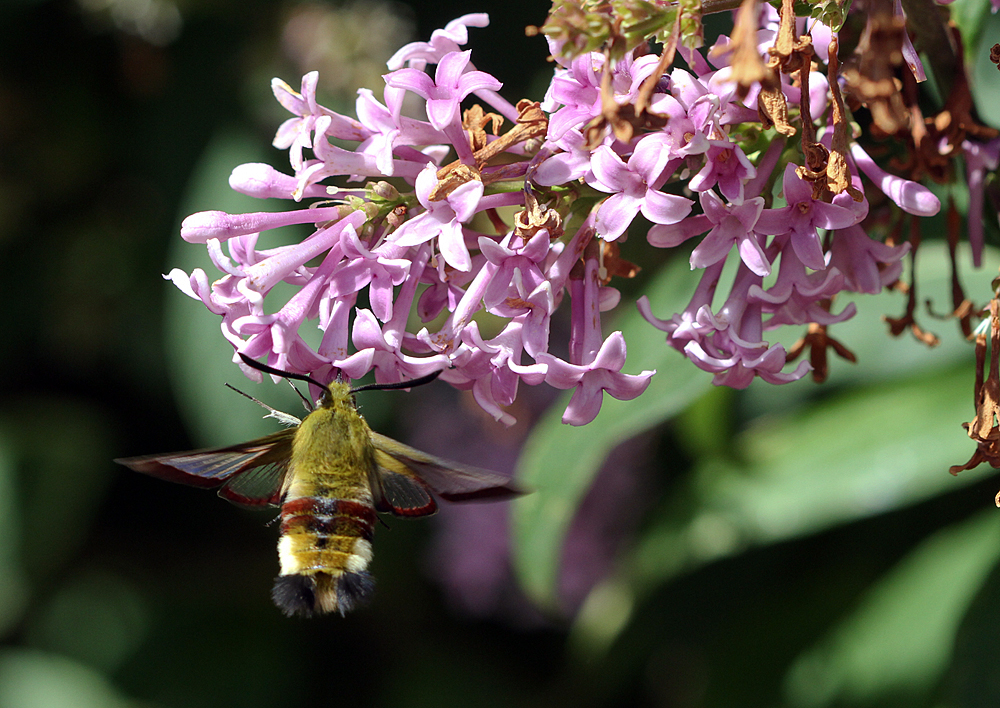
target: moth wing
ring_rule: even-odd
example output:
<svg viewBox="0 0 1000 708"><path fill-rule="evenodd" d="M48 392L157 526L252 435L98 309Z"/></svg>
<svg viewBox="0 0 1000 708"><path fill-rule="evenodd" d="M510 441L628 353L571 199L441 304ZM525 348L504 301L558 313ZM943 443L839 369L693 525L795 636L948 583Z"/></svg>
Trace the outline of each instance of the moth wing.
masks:
<svg viewBox="0 0 1000 708"><path fill-rule="evenodd" d="M417 477L406 465L391 454L375 445L375 468L371 483L377 511L392 513L397 516L412 517L426 516L436 512L437 505L427 485Z"/></svg>
<svg viewBox="0 0 1000 708"><path fill-rule="evenodd" d="M294 429L288 429L251 441L228 447L117 459L115 461L135 471L165 480L202 488L219 488L220 496L239 505L253 507L277 504L291 454Z"/></svg>
<svg viewBox="0 0 1000 708"><path fill-rule="evenodd" d="M418 516L432 513L437 509L430 491L449 501L464 501L482 499L500 500L524 493L511 479L497 473L457 463L433 456L372 431L371 440L376 451L376 464L381 484L373 484L377 503L380 489L388 510L399 515ZM429 510L424 511L417 505L426 498Z"/></svg>
<svg viewBox="0 0 1000 708"><path fill-rule="evenodd" d="M266 506L278 506L280 502L281 492L288 466L289 461L286 457L283 461L277 461L261 466L253 467L229 479L218 491L219 496L239 506L251 508Z"/></svg>

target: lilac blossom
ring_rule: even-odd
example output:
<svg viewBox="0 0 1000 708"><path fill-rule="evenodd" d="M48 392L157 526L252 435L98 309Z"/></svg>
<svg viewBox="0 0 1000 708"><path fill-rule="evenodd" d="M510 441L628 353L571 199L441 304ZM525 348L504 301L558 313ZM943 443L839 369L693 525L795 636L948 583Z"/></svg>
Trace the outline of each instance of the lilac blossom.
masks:
<svg viewBox="0 0 1000 708"><path fill-rule="evenodd" d="M803 377L810 369L808 362L802 362L791 372L783 372L787 354L780 344L769 345L763 338L763 305L750 297L751 289L759 290L763 279L744 264L740 265L729 297L718 313L712 311L711 304L721 271L721 264L716 264L708 269L685 313L670 320L659 320L652 313L648 299L641 298L638 305L644 317L656 327L668 333L667 343L686 354L696 366L715 375L715 384L746 389L756 376L770 383L787 383Z"/></svg>
<svg viewBox="0 0 1000 708"><path fill-rule="evenodd" d="M860 171L870 178L875 185L901 209L916 216L928 217L936 215L940 210L940 201L929 189L916 182L890 174L879 166L859 144L853 142L850 147L850 154Z"/></svg>
<svg viewBox="0 0 1000 708"><path fill-rule="evenodd" d="M703 192L717 185L724 196L736 204L743 203L745 183L756 176L756 171L739 146L727 140L711 140L706 154L705 166L689 182L690 188L697 192Z"/></svg>
<svg viewBox="0 0 1000 708"><path fill-rule="evenodd" d="M471 259L464 241L463 223L469 221L476 212L484 190L481 182L472 180L458 187L443 200L431 201L431 193L437 183L435 165L430 162L417 178L416 185L417 198L426 211L405 223L392 234L391 240L399 246L414 246L436 237L443 259L459 271L468 271L471 267Z"/></svg>
<svg viewBox="0 0 1000 708"><path fill-rule="evenodd" d="M671 158L682 158L707 152L711 145L708 136L716 105L702 96L689 110L670 94L659 94L652 99L652 109L659 114L667 116L669 120L660 134L664 136L665 146Z"/></svg>
<svg viewBox="0 0 1000 708"><path fill-rule="evenodd" d="M485 237L480 237L479 242L480 250L495 270L483 296L484 304L488 310L502 317L512 317L524 312L530 293L547 281L540 267L549 252L550 238L547 230L542 229L525 244L518 236L519 245L510 245L511 234L501 244ZM510 288L513 283L519 295L515 298L509 297Z"/></svg>
<svg viewBox="0 0 1000 708"><path fill-rule="evenodd" d="M1000 162L1000 137L984 144L966 140L961 144L966 164L967 184L969 189L968 232L974 267L980 267L982 258L983 242L983 223L982 218L985 172L996 170Z"/></svg>
<svg viewBox="0 0 1000 708"><path fill-rule="evenodd" d="M599 208L596 224L598 235L609 242L622 235L636 215L641 212L648 220L656 224L672 224L678 222L690 212L691 201L682 197L663 193L658 188L666 176L666 169L670 155L664 134L652 134L640 140L626 163L608 147L603 145L597 148L592 157L592 167L594 175L592 186L601 191L613 193Z"/></svg>
<svg viewBox="0 0 1000 708"><path fill-rule="evenodd" d="M444 131L455 124L459 117L459 102L474 91L484 89L499 90L502 84L490 75L479 71L467 71L471 51L446 53L440 60L433 80L421 70L414 68L402 68L387 76L386 81L388 87L408 90L426 99L426 108L429 121L435 129Z"/></svg>
<svg viewBox="0 0 1000 708"><path fill-rule="evenodd" d="M806 266L814 270L822 270L827 268L819 231L843 228L859 223L867 213L867 203L857 204L846 194L837 195L832 204L813 199L811 186L797 175L795 165L788 164L784 174L784 196L788 206L762 212L755 226L761 232L777 236L789 234L789 241L799 260Z"/></svg>
<svg viewBox="0 0 1000 708"><path fill-rule="evenodd" d="M429 64L437 64L446 54L459 51L461 47L468 43L468 27L485 27L490 23L487 13L469 13L449 22L444 29L433 30L430 42L415 42L408 44L396 52L387 62L388 68L394 71L401 68L406 64L413 68L422 69Z"/></svg>
<svg viewBox="0 0 1000 708"><path fill-rule="evenodd" d="M181 237L204 246L220 276L174 270L165 277L220 318L222 333L236 350L281 368L321 378L374 376L378 382L396 382L441 370L440 379L470 394L495 420L512 425L511 407L523 385L574 390L562 420L577 426L595 420L605 393L626 401L644 392L654 372L626 373L626 343L621 332L603 333L602 314L618 306L621 295L614 286L616 247L640 215L653 224L645 239L655 248L676 248L695 238L689 264L704 273L687 309L662 320L653 315L659 304L640 298L639 311L672 345L721 384L744 389L755 377L774 384L801 379L809 364L786 368L786 351L765 336L785 326L833 325L854 315L854 304L838 309L830 303L840 291L875 293L898 277L907 246L887 246L864 231L870 203L818 189L793 138L762 137L737 126L759 122L754 84L744 100L737 97L732 42L723 36L710 53L679 47L689 69L669 68L661 77L657 55L586 53L558 60L543 102L513 105L498 94L503 84L471 62L468 28L486 26L487 16L472 13L399 50L389 62L380 96L374 89L360 89L350 118L319 103L316 71L304 75L297 91L279 78L271 82L275 97L292 115L279 126L273 145L288 152L287 171L259 163L236 166L229 181L235 191L261 199L281 200L282 207L239 215L207 210L184 219ZM921 217L936 214L941 204L925 186L888 173L854 142L847 160L855 196L873 185L908 213ZM972 206L981 205L984 174L997 166L1000 147L965 142ZM824 70L809 75L810 116L821 124L833 121ZM755 45L765 59L777 33L778 14L765 5ZM570 307L568 347L552 346L553 318L562 306ZM312 232L298 243L278 246L271 233L283 227L304 225ZM818 58L826 62L831 28L809 21ZM735 281L720 293L719 275L731 256L737 264ZM789 104L799 102L799 86L783 74L779 86ZM405 115L406 98L421 100L426 120ZM771 207L770 186L781 176L784 200ZM969 224L976 259L981 249L981 225ZM649 111L641 120L632 108L643 94ZM277 299L279 282L292 286L285 302ZM320 330L320 344L307 345L311 326ZM513 127L498 131L497 114ZM821 140L830 149L830 129Z"/></svg>
<svg viewBox="0 0 1000 708"><path fill-rule="evenodd" d="M590 361L576 366L545 353L538 354L537 360L548 367L544 381L556 388L565 389L576 388L562 420L565 424L583 425L592 421L600 410L603 391L620 400L631 400L640 395L647 387L654 371L645 371L638 375L631 375L620 373L626 358L625 342L621 332L614 332L603 344L600 350L588 357Z"/></svg>
<svg viewBox="0 0 1000 708"><path fill-rule="evenodd" d="M543 110L550 114L548 138L553 141L557 141L571 129L579 128L601 114L600 84L601 80L600 70L604 64L603 57L598 58L591 54L575 58L568 69L557 69L542 104Z"/></svg>
<svg viewBox="0 0 1000 708"><path fill-rule="evenodd" d="M691 237L708 230L707 234L693 251L690 260L692 269L706 267L724 260L735 243L741 258L746 265L759 275L770 274L771 266L755 231L758 220L763 212L764 200L757 196L743 203L726 205L713 191L703 191L700 198L703 213L678 224L652 227L647 237L651 245L662 248L674 247Z"/></svg>
<svg viewBox="0 0 1000 708"><path fill-rule="evenodd" d="M793 324L802 325L814 322L823 325L830 325L850 319L856 312L855 303L848 303L839 314L834 314L823 306L823 302L831 299L845 288L845 276L836 268L832 267L810 272L800 258L796 250L787 246L782 249L779 270L774 284L766 289L759 285L751 285L747 291L747 299L762 306L763 313L772 314L765 323L765 329L772 330L780 326Z"/></svg>
<svg viewBox="0 0 1000 708"><path fill-rule="evenodd" d="M901 258L909 251L909 244L905 243L898 246L890 246L871 239L859 226L855 225L835 232L830 253L830 265L838 269L845 276L845 289L861 293L875 294L898 278L902 268Z"/></svg>

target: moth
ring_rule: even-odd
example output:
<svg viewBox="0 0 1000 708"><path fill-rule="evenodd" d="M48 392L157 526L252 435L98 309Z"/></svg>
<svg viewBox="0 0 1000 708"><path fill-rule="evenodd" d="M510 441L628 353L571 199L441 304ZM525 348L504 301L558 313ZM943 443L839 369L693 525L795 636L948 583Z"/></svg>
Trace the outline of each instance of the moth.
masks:
<svg viewBox="0 0 1000 708"><path fill-rule="evenodd" d="M399 384L371 384L353 389L337 380L325 386L308 376L278 370L240 354L246 365L269 374L310 383L324 390L317 403L302 420L255 401L271 411L270 415L293 427L234 446L119 459L114 460L130 469L162 479L203 488L217 488L219 496L244 507L280 506L279 573L272 590L273 602L287 615L309 616L333 612L344 614L370 599L375 585L368 569L378 512L404 517L421 517L435 513L438 507L433 495L451 501L507 499L524 492L506 476L434 457L373 431L357 410L353 395L359 391L409 388L435 379L440 372Z"/></svg>

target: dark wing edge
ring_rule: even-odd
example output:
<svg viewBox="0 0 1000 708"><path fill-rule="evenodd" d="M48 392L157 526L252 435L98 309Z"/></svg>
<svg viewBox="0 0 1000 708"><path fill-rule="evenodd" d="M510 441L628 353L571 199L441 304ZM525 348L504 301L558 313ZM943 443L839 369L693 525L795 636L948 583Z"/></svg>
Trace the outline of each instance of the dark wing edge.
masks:
<svg viewBox="0 0 1000 708"><path fill-rule="evenodd" d="M528 492L504 475L450 461L427 454L372 431L371 440L376 450L376 461L382 484L373 484L373 490L382 489L385 497L386 488L392 493L394 486L404 484L397 479L401 477L410 488L417 485L426 493L428 489L445 500L456 502L469 501L494 501L506 499Z"/></svg>
<svg viewBox="0 0 1000 708"><path fill-rule="evenodd" d="M278 504L280 492L290 458L294 429L288 429L251 441L227 447L117 459L113 460L135 471L168 481L206 489L219 488L218 495L240 506L255 507Z"/></svg>
<svg viewBox="0 0 1000 708"><path fill-rule="evenodd" d="M376 510L393 514L402 517L419 517L434 514L437 510L437 505L428 486L405 465L392 455L377 447L375 451L375 468L370 479Z"/></svg>

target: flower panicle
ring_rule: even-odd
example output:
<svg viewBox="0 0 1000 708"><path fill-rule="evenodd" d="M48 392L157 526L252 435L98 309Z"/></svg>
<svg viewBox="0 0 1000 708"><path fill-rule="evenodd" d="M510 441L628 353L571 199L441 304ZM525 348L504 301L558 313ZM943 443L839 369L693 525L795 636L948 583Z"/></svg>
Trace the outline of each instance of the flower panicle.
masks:
<svg viewBox="0 0 1000 708"><path fill-rule="evenodd" d="M222 319L222 331L237 353L266 358L270 365L323 379L374 375L378 382L402 381L440 370L442 380L468 391L495 420L512 425L511 408L521 384L574 390L562 420L578 426L595 419L605 392L625 401L642 394L655 372L626 373L626 344L621 332L604 333L601 317L620 303L613 277L632 277L640 268L621 260L617 247L648 221L647 245L664 250L692 241L689 262L704 274L684 312L670 313L641 297L638 311L677 350L721 385L744 388L757 378L777 384L798 380L811 370L771 336L783 327L828 327L854 316L855 306L835 307L839 292L876 293L898 279L909 244L885 243L866 232L873 208L865 195L875 188L900 210L919 218L936 214L941 204L915 180L889 173L848 133L849 113L838 82L836 30L819 22L794 23L794 4L743 3L740 31L702 51L701 14L717 8L706 0L662 4L636 0L601 3L559 1L542 29L558 62L543 101L510 103L500 96L501 81L473 65L467 29L486 25L486 15L463 15L430 38L404 46L389 61L381 100L370 89L359 90L354 119L317 102L318 74L306 74L297 90L275 79L275 98L293 115L278 128L273 144L289 153L289 174L261 164L238 165L229 182L235 190L264 200L285 199L285 208L246 214L202 212L183 221L182 238L205 245L221 278L175 270L165 277ZM967 140L960 145L979 184L985 167L996 165L996 147ZM553 318L564 303L569 311L569 342L564 356L552 344ZM312 232L298 243L273 246L270 230L307 224ZM423 101L425 120L403 115L406 95ZM663 55L643 54L638 49L654 34L665 41ZM732 284L720 284L721 271L731 257L738 266ZM274 287L291 283L294 294L282 303ZM689 68L670 67L676 52Z"/></svg>

